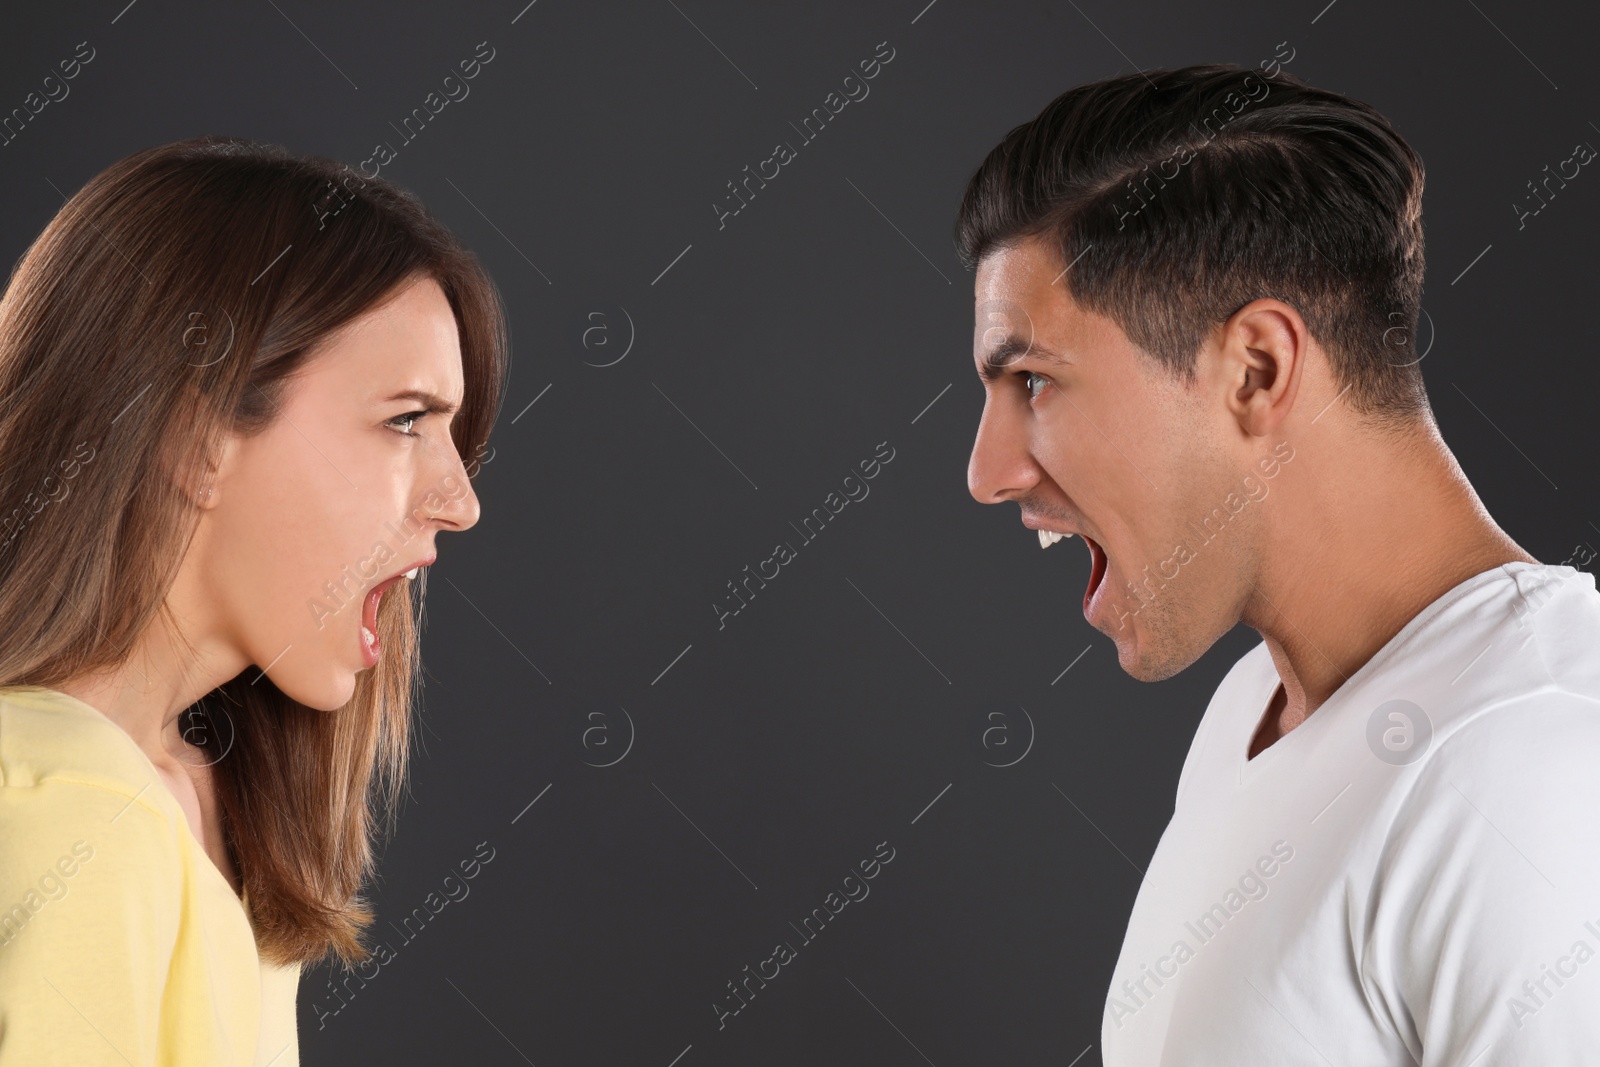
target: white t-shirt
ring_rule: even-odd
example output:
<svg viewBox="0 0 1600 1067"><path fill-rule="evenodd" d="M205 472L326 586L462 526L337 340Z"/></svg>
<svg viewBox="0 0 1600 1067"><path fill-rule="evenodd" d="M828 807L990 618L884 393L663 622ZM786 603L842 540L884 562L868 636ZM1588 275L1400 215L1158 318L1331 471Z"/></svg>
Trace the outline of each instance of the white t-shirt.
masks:
<svg viewBox="0 0 1600 1067"><path fill-rule="evenodd" d="M1175 807L1138 893L1108 995L1101 1037L1105 1067L1387 1067L1552 1067L1600 1063L1600 597L1593 575L1567 566L1514 562L1471 576L1422 610L1301 724L1248 761L1247 748L1280 680L1264 641L1236 662L1209 703L1180 774Z"/></svg>

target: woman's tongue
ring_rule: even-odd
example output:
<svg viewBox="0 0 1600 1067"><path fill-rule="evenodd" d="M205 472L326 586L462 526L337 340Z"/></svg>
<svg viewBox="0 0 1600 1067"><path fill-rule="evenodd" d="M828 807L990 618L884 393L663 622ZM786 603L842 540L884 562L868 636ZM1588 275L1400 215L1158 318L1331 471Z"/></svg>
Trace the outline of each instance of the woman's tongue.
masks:
<svg viewBox="0 0 1600 1067"><path fill-rule="evenodd" d="M368 593L363 603L362 616L362 624L366 631L372 635L372 639L376 641L377 624L376 617L378 604L383 592L383 588L376 588Z"/></svg>

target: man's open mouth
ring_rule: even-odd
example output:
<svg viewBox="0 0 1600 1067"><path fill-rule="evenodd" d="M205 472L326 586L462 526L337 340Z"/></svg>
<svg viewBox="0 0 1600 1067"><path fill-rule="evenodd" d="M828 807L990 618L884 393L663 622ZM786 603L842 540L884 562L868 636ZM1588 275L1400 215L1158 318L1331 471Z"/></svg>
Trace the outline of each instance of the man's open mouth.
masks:
<svg viewBox="0 0 1600 1067"><path fill-rule="evenodd" d="M1088 547L1091 557L1091 571L1083 599L1083 611L1088 616L1096 594L1103 583L1108 566L1108 559L1103 549L1091 538L1081 532L1065 531L1039 527L1037 531L1041 548L1047 548L1060 541L1075 536L1080 537Z"/></svg>
<svg viewBox="0 0 1600 1067"><path fill-rule="evenodd" d="M1090 613L1090 607L1096 593L1104 580L1107 568L1107 557L1098 544L1085 535L1079 535L1089 547L1092 561L1090 575L1083 599L1083 609L1086 615Z"/></svg>

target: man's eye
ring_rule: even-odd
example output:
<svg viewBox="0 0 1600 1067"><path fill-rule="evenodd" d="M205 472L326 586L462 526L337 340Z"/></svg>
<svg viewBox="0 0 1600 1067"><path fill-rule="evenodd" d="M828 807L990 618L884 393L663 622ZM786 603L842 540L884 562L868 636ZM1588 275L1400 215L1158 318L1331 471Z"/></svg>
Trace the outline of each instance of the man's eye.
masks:
<svg viewBox="0 0 1600 1067"><path fill-rule="evenodd" d="M402 422L406 423L406 427L402 429L396 427L397 431L407 436L417 437L422 436L411 431L411 427L418 420L429 413L426 411L415 411L396 416L385 424L392 426Z"/></svg>
<svg viewBox="0 0 1600 1067"><path fill-rule="evenodd" d="M1018 377L1022 379L1023 387L1028 390L1031 398L1036 398L1044 386L1049 384L1049 380L1034 372L1028 371L1018 372Z"/></svg>

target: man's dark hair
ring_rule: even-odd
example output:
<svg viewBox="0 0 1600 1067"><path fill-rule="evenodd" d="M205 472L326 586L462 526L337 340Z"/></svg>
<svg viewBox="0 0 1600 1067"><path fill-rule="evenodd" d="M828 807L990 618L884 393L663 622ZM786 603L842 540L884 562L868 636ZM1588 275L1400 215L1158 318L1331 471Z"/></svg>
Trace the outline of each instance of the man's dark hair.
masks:
<svg viewBox="0 0 1600 1067"><path fill-rule="evenodd" d="M1410 426L1429 408L1414 346L1424 270L1421 160L1379 112L1366 103L1309 85L1275 65L1271 74L1227 64L1206 64L1119 76L1066 91L992 149L967 184L956 224L957 252L969 270L991 252L1026 237L1045 236L1070 266L1062 278L1075 302L1116 322L1135 345L1192 384L1197 353L1209 331L1251 300L1270 296L1296 308L1325 352L1353 408L1380 429Z"/></svg>

